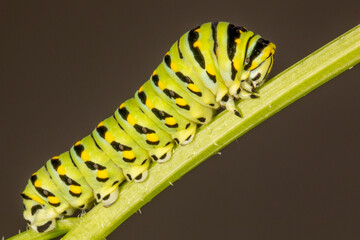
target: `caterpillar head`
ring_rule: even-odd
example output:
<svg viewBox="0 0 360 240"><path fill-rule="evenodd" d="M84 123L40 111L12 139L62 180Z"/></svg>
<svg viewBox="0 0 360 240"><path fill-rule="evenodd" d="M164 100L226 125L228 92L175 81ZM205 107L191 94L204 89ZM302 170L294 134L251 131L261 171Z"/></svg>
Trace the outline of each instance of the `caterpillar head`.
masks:
<svg viewBox="0 0 360 240"><path fill-rule="evenodd" d="M245 60L245 64L244 69L249 71L249 75L248 82L255 88L260 87L265 82L268 75L272 67L273 63L273 56L277 47L272 43L266 40L259 38L253 47L251 52L247 56Z"/></svg>

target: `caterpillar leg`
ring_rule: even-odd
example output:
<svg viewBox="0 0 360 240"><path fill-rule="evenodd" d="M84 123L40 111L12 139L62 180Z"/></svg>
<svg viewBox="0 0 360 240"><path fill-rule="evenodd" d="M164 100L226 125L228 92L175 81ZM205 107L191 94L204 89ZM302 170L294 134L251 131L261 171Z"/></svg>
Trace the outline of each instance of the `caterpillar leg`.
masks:
<svg viewBox="0 0 360 240"><path fill-rule="evenodd" d="M134 179L134 182L142 182L146 180L148 176L148 170L147 170L143 172Z"/></svg>
<svg viewBox="0 0 360 240"><path fill-rule="evenodd" d="M183 146L184 146L192 142L195 136L195 133L194 133L190 135L189 135L187 139L181 143L179 144Z"/></svg>
<svg viewBox="0 0 360 240"><path fill-rule="evenodd" d="M220 105L225 107L227 111L234 113L236 116L241 117L239 110L235 104L235 102L233 97L228 95L225 95L220 102Z"/></svg>
<svg viewBox="0 0 360 240"><path fill-rule="evenodd" d="M113 191L103 198L102 201L104 207L108 207L112 205L117 199L119 195L119 189L117 186Z"/></svg>

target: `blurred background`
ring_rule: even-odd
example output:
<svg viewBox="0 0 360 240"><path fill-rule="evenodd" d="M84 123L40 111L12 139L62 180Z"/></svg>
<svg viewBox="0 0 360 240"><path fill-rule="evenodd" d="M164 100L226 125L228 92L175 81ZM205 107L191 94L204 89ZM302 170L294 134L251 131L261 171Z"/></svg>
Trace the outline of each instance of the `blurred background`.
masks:
<svg viewBox="0 0 360 240"><path fill-rule="evenodd" d="M355 0L339 0L316 1L312 0L234 1L181 1L129 1L78 1L67 4L62 1L40 2L0 1L0 188L0 237L9 237L25 230L20 194L31 174L39 168L51 157L67 150L76 141L89 133L99 121L112 114L122 101L132 96L136 90L150 75L171 45L188 30L207 21L228 21L247 28L274 42L278 46L271 76L274 76L338 36L360 23L360 2ZM156 197L137 214L132 216L106 239L343 239L360 239L360 155L359 151L360 125L359 66L356 66L283 110L222 150L220 155L213 156Z"/></svg>

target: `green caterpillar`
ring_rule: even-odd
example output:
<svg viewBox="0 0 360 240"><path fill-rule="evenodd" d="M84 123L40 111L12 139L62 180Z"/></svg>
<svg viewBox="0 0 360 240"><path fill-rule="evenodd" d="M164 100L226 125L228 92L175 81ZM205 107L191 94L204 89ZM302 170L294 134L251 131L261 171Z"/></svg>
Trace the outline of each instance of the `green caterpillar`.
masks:
<svg viewBox="0 0 360 240"><path fill-rule="evenodd" d="M73 215L76 209L90 209L94 201L101 202L106 208L117 200L119 192L118 186L126 180L140 182L146 179L151 161L164 162L170 159L175 144L185 145L191 142L195 135L198 126L210 123L219 107L224 107L238 116L241 116L233 101L259 97L255 89L263 84L272 66L275 45L246 29L224 22L215 22L204 24L185 33L171 48L150 78L136 93L134 97L122 103L112 116L99 123L90 135L75 143L69 151L52 158L39 170L33 174L22 194L24 206L24 217L30 227L39 233L54 230L58 218Z"/></svg>

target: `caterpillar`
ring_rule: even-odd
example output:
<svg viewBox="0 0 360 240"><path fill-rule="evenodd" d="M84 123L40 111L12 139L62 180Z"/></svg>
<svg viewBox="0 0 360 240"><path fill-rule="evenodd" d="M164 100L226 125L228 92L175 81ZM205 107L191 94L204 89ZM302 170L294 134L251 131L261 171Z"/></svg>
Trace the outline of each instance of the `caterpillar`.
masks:
<svg viewBox="0 0 360 240"><path fill-rule="evenodd" d="M220 108L224 108L240 117L242 116L234 103L241 99L250 99L259 97L257 90L265 81L272 67L275 45L243 27L238 27L226 22L213 22L203 24L185 33L173 44L151 76L138 90L133 97L122 103L112 116L100 122L90 134L78 141L66 152L52 158L42 167L31 176L22 194L24 209L24 217L30 227L38 232L48 232L55 228L57 219L73 215L77 209L90 210L94 202L102 203L105 208L111 205L118 199L120 183L127 181L143 182L147 177L149 167L152 161L162 163L169 160L176 145L186 145L192 141L199 126L209 124Z"/></svg>

